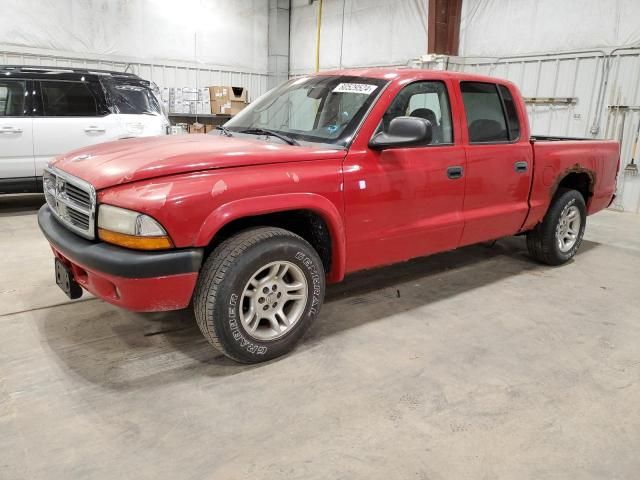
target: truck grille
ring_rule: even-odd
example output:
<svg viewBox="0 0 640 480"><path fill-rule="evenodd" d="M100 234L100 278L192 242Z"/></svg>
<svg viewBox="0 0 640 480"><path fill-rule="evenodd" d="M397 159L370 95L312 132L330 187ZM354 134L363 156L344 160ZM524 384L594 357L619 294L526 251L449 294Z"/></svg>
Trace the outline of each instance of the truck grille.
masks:
<svg viewBox="0 0 640 480"><path fill-rule="evenodd" d="M47 203L59 221L72 231L88 239L95 239L95 233L94 227L96 198L94 186L84 181L52 167L45 169L43 176L43 187Z"/></svg>

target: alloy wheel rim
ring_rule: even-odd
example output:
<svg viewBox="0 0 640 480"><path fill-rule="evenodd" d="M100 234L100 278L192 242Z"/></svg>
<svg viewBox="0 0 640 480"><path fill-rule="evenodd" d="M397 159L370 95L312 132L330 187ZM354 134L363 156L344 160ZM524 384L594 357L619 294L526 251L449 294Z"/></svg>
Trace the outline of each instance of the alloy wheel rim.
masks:
<svg viewBox="0 0 640 480"><path fill-rule="evenodd" d="M556 230L556 239L559 250L564 253L570 251L575 245L578 239L579 234L582 221L579 209L574 205L563 210L560 216Z"/></svg>
<svg viewBox="0 0 640 480"><path fill-rule="evenodd" d="M307 280L302 270L296 265L287 261L276 261L263 266L255 272L247 283L242 293L239 313L242 324L247 334L257 340L270 341L281 337L290 331L301 318L307 303L308 295Z"/></svg>

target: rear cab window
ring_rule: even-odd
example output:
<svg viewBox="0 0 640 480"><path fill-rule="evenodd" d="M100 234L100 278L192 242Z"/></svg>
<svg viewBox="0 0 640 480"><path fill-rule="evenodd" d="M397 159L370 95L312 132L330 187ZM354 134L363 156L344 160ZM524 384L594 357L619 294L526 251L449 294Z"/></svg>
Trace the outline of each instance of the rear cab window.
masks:
<svg viewBox="0 0 640 480"><path fill-rule="evenodd" d="M504 105L509 127L509 138L512 142L520 138L520 124L515 103L509 90L505 85L499 85L499 89Z"/></svg>
<svg viewBox="0 0 640 480"><path fill-rule="evenodd" d="M461 82L460 86L466 115L469 143L503 143L516 141L520 134L520 126L515 104L509 90L505 86L492 83L478 82Z"/></svg>

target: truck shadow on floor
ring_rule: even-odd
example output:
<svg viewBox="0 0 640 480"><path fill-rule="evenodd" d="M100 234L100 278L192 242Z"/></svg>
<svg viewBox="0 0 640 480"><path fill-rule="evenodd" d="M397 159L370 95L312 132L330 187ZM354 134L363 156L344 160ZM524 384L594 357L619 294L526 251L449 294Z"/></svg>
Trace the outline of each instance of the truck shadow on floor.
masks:
<svg viewBox="0 0 640 480"><path fill-rule="evenodd" d="M198 329L191 311L139 314L123 311L98 299L49 309L38 326L43 339L62 366L90 382L108 389L125 391L175 382L185 381L185 377L222 377L234 375L291 358L331 341L331 337L361 325L379 321L399 321L388 317L428 306L522 274L549 275L553 268L535 263L527 254L523 237L504 238L490 246L478 245L352 275L343 282L328 288L324 306L320 316L296 349L287 356L259 365L242 365L229 360L210 346ZM597 247L598 243L583 241L579 256Z"/></svg>

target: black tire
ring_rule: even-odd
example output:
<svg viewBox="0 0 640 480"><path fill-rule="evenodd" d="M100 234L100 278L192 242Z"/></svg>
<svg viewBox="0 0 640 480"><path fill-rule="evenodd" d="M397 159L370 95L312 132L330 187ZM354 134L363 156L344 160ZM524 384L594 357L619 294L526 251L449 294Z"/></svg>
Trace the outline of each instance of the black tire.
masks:
<svg viewBox="0 0 640 480"><path fill-rule="evenodd" d="M194 309L197 322L202 333L213 346L232 359L242 363L258 363L283 355L291 350L317 317L324 298L325 288L325 275L322 263L315 249L302 238L286 230L270 227L261 227L243 231L224 241L209 255L200 273L194 296ZM240 319L240 313L242 293L255 272L274 261L286 261L298 266L306 279L307 293L306 302L301 318L282 336L268 342L254 338L247 330Z"/></svg>
<svg viewBox="0 0 640 480"><path fill-rule="evenodd" d="M527 234L527 247L531 256L539 262L554 266L563 264L570 260L575 255L581 244L586 224L586 205L583 197L577 190L561 189L556 195L542 222ZM563 212L574 205L577 207L581 218L580 226L575 243L572 248L565 252L561 251L556 238L556 232Z"/></svg>

